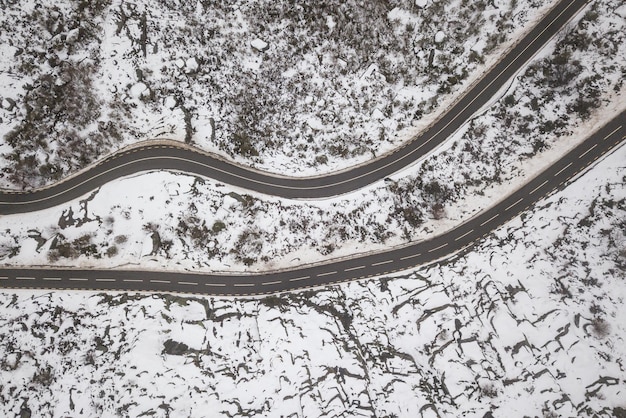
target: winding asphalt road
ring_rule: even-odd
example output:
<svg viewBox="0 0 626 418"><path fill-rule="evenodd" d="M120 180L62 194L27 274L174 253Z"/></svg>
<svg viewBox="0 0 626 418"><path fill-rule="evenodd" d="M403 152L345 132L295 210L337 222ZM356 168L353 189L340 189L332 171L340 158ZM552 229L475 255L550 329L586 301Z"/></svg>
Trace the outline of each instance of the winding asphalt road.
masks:
<svg viewBox="0 0 626 418"><path fill-rule="evenodd" d="M387 274L434 262L466 251L489 233L568 181L626 139L626 112L623 112L548 169L494 206L448 232L428 240L398 248L279 271L248 274L215 274L150 271L80 269L0 269L0 288L18 288L74 289L173 292L220 295L263 295ZM304 179L277 177L247 169L186 149L164 146L149 146L112 156L81 174L49 188L29 193L0 193L0 215L33 211L57 205L80 196L113 179L145 170L174 169L211 177L216 180L265 193L294 198L318 198L340 194L357 189L399 170L433 149L454 132L495 94L523 63L587 2L581 1L562 1L524 40L465 96L427 131L401 149L365 165L331 175Z"/></svg>
<svg viewBox="0 0 626 418"><path fill-rule="evenodd" d="M173 145L150 145L115 154L78 175L47 188L31 192L0 192L0 214L22 213L49 208L79 197L112 180L146 170L165 169L177 170L212 178L218 181L267 194L290 198L321 198L343 194L366 186L406 167L434 149L445 141L490 100L543 45L590 0L563 0L548 13L534 28L452 107L426 131L407 143L403 147L370 162L347 170L323 176L303 178L282 177L246 168L194 150Z"/></svg>

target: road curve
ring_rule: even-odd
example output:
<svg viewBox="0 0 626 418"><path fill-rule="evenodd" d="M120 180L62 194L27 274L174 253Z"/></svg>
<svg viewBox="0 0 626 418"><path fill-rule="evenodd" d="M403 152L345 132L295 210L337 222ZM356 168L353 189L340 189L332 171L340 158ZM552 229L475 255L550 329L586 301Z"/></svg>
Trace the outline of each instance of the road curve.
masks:
<svg viewBox="0 0 626 418"><path fill-rule="evenodd" d="M450 231L431 239L373 254L358 255L353 258L303 266L288 270L251 274L207 274L119 270L31 269L0 269L0 288L107 290L169 292L232 296L244 296L263 295L331 284L387 274L429 264L458 253L463 253L492 231L525 210L530 206L567 182L604 155L626 140L626 112L623 112L558 161L493 207L481 213Z"/></svg>
<svg viewBox="0 0 626 418"><path fill-rule="evenodd" d="M562 0L512 49L459 100L427 130L400 148L368 163L340 172L319 177L295 178L277 176L252 170L197 151L173 146L151 145L111 155L86 171L49 187L30 192L0 191L0 215L30 212L55 206L81 196L112 180L146 170L165 169L178 170L212 178L218 181L263 193L290 198L321 198L343 194L366 186L404 168L436 148L454 133L474 114L485 105L512 76L565 24L583 7L587 4L589 0Z"/></svg>

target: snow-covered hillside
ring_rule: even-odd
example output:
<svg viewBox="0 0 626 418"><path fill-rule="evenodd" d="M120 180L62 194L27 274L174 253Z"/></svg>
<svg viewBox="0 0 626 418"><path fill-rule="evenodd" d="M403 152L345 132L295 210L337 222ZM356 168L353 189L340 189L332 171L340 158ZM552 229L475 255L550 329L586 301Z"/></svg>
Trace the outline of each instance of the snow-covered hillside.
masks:
<svg viewBox="0 0 626 418"><path fill-rule="evenodd" d="M209 298L177 295L107 294L88 292L6 291L0 295L0 415L65 416L241 417L252 416L319 417L376 416L417 417L456 416L481 417L623 417L626 412L625 328L626 268L626 150L622 148L565 189L493 233L473 252L459 259L392 278L388 277L258 299Z"/></svg>
<svg viewBox="0 0 626 418"><path fill-rule="evenodd" d="M469 2L462 0L437 0L418 5L412 0L385 2L332 1L303 3L281 0L215 2L166 0L103 0L84 2L61 0L48 4L30 0L3 3L0 18L0 164L1 185L22 188L53 182L120 147L141 140L163 137L184 141L258 167L286 174L302 175L344 168L393 148L415 131L414 124L422 126L440 111L543 14L556 1L504 0Z"/></svg>

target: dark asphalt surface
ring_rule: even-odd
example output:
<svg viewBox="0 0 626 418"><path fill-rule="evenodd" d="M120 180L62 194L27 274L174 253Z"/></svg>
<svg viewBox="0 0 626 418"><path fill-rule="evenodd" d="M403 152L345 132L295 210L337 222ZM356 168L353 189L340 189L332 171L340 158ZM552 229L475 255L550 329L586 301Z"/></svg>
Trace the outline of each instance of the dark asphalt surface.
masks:
<svg viewBox="0 0 626 418"><path fill-rule="evenodd" d="M532 204L563 185L570 179L626 139L626 112L623 112L552 166L489 210L483 212L449 232L405 247L312 265L296 266L290 270L245 274L211 274L129 270L0 268L0 288L31 288L175 292L220 295L260 295L331 284L386 274L428 264L467 250L496 228L527 209ZM427 131L400 149L368 164L328 176L300 179L280 177L260 173L186 149L164 146L149 146L112 156L80 175L46 189L30 193L0 192L0 215L39 210L61 204L87 193L108 181L145 170L173 169L210 177L222 182L270 194L293 198L320 198L349 192L381 179L407 166L442 143L491 98L517 70L526 61L584 5L587 1L563 1L483 79L436 123Z"/></svg>

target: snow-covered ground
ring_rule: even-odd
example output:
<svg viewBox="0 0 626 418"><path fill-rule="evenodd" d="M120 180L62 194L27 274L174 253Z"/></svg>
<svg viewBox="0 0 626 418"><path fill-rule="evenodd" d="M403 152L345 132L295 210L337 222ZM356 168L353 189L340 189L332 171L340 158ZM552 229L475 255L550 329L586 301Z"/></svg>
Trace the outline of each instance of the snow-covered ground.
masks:
<svg viewBox="0 0 626 418"><path fill-rule="evenodd" d="M568 186L494 232L466 256L399 275L262 298L242 299L96 292L0 291L0 416L271 416L300 417L390 416L405 417L466 416L575 416L626 417L625 327L626 261L626 150L623 146ZM178 173L143 174L109 184L83 200L36 214L0 217L0 257L5 265L70 264L105 266L133 263L143 267L205 269L274 268L305 260L371 250L440 232L489 204L581 139L604 119L624 108L625 14L622 1L593 1L584 16L526 69L501 98L434 155L394 177L393 182L322 202L294 202L260 196ZM150 126L148 111L155 75L142 71L146 89L138 81L125 86L138 107L117 108L142 117L136 126ZM102 0L91 5L114 8L126 37L141 40L143 10ZM174 57L166 64L199 83L192 75L208 62L193 56ZM254 32L247 55L273 52L274 42ZM162 106L179 111L183 126L192 99L167 96ZM15 100L3 99L1 117L11 129L17 125ZM60 39L90 44L89 27L58 33ZM450 31L431 21L426 37L443 44ZM54 33L62 24L71 29L61 8L56 20L43 20ZM141 42L119 45L140 50L106 60L142 57ZM71 73L77 93L90 84L79 74ZM184 10L180 2L164 1L158 5ZM173 28L191 26L172 18L165 21ZM263 62L245 61L251 71L259 71ZM446 3L419 0L415 5L432 7ZM23 48L22 44L0 43L4 55L8 48ZM86 114L101 107L85 100ZM331 32L337 23L331 18L322 22ZM44 155L34 147L35 165ZM70 130L64 132L82 141L81 134ZM234 22L240 21L241 11L233 10ZM145 20L156 24L151 9ZM37 18L37 8L23 7ZM48 146L57 150L65 149L52 141ZM246 28L237 22L232 33ZM488 9L495 2L479 2Z"/></svg>
<svg viewBox="0 0 626 418"><path fill-rule="evenodd" d="M0 184L4 187L30 187L55 181L116 149L141 140L164 138L184 141L242 163L284 174L303 175L332 171L362 162L396 147L437 116L556 2L552 0L430 1L418 5L412 0L389 3L348 1L309 2L301 4L280 0L217 2L187 2L164 0L78 2L63 0L47 5L30 0L4 5L0 23L0 125Z"/></svg>
<svg viewBox="0 0 626 418"><path fill-rule="evenodd" d="M471 253L446 264L420 269L393 278L385 277L266 298L244 299L92 292L2 291L0 297L0 414L6 416L142 416L250 416L331 417L366 416L429 417L443 416L498 417L625 416L626 315L623 306L626 294L626 149L621 148L567 187L493 233Z"/></svg>

